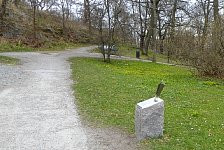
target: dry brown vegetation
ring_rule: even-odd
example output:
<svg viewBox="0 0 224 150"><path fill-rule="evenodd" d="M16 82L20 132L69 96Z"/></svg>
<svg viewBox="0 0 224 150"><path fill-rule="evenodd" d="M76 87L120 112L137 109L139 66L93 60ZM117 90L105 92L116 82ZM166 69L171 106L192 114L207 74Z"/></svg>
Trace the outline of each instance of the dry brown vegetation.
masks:
<svg viewBox="0 0 224 150"><path fill-rule="evenodd" d="M59 43L90 43L90 41L94 43L94 41L90 38L88 33L88 29L79 22L74 20L67 20L65 28L63 32L62 25L62 19L61 15L56 12L52 11L44 11L38 10L36 14L36 19L35 36L34 34L33 19L32 8L26 3L22 4L17 8L13 3L9 3L7 7L7 14L1 27L1 39L0 41L3 45L7 41L8 43L17 44L30 47L32 48L51 47Z"/></svg>

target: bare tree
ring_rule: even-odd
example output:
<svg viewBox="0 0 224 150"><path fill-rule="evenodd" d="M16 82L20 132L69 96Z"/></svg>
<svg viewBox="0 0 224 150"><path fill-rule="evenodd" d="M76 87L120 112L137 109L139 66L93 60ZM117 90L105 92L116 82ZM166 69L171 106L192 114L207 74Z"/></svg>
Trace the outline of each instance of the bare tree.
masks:
<svg viewBox="0 0 224 150"><path fill-rule="evenodd" d="M42 0L38 1L38 6L40 10L44 10L48 11L49 10L55 5L56 5L56 0Z"/></svg>
<svg viewBox="0 0 224 150"><path fill-rule="evenodd" d="M71 0L60 0L60 4L59 2L58 6L61 12L62 20L62 31L63 35L67 35L66 28L66 22L68 21L70 14L71 4L74 2Z"/></svg>
<svg viewBox="0 0 224 150"><path fill-rule="evenodd" d="M136 36L135 34L136 32L139 38L135 37L137 40L138 45L140 50L142 54L146 55L146 52L144 48L145 44L146 34L147 26L149 18L149 1L147 0L135 0L137 1L132 0L131 3L132 10L132 14L133 22L134 22L132 27L134 30L134 35Z"/></svg>
<svg viewBox="0 0 224 150"><path fill-rule="evenodd" d="M98 3L93 6L92 15L91 13L92 17L92 24L98 31L98 36L99 34L98 41L99 45L101 45L101 53L103 54L104 62L106 61L106 54L104 49L104 45L106 41L106 40L103 34L103 27L105 27L105 23L104 19L106 14L105 5L101 3Z"/></svg>
<svg viewBox="0 0 224 150"><path fill-rule="evenodd" d="M205 43L207 40L208 31L209 23L209 17L211 10L211 6L210 8L211 2L210 0L205 1L201 0L200 3L202 7L204 16L204 23L203 32L201 46L201 47L203 51L205 47Z"/></svg>
<svg viewBox="0 0 224 150"><path fill-rule="evenodd" d="M84 23L87 24L88 24L89 33L91 33L91 10L90 6L91 8L90 0L84 0Z"/></svg>
<svg viewBox="0 0 224 150"><path fill-rule="evenodd" d="M150 43L151 40L151 48L153 51L157 48L155 48L156 44L155 42L156 42L157 29L157 25L158 13L157 15L158 11L157 10L159 2L161 1L159 0L150 0L150 7L147 7L151 10L149 11L150 13L150 20L147 26L147 34L144 48L146 53L146 55L148 55L148 51ZM156 58L154 54L153 56L153 60L157 59Z"/></svg>
<svg viewBox="0 0 224 150"><path fill-rule="evenodd" d="M106 15L104 15L108 18L106 19L107 21L107 40L106 42L108 47L107 54L107 61L110 62L110 58L112 47L115 43L114 35L115 31L116 28L118 24L118 20L120 12L121 12L120 8L122 5L123 0L114 0L116 1L109 0L105 0L104 4L105 8Z"/></svg>
<svg viewBox="0 0 224 150"><path fill-rule="evenodd" d="M1 30L0 28L0 35L4 27L4 18L6 14L7 0L2 0L0 14L0 26Z"/></svg>
<svg viewBox="0 0 224 150"><path fill-rule="evenodd" d="M31 6L33 10L33 38L36 39L37 38L36 31L36 24L37 26L36 21L37 5L37 0L31 0L30 3L31 1Z"/></svg>
<svg viewBox="0 0 224 150"><path fill-rule="evenodd" d="M214 20L213 35L213 49L217 51L219 48L220 43L219 40L219 36L221 31L220 28L221 30L220 23L219 8L219 4L218 0L214 0L213 3Z"/></svg>
<svg viewBox="0 0 224 150"><path fill-rule="evenodd" d="M108 47L107 56L107 61L110 62L110 54L111 56L110 52L112 44L112 39L113 39L112 35L113 37L112 30L112 23L111 8L111 1L109 0L105 0L105 6L108 22L108 36L107 43Z"/></svg>
<svg viewBox="0 0 224 150"><path fill-rule="evenodd" d="M64 35L65 33L65 1L63 0L61 0L61 4L62 18L62 29Z"/></svg>
<svg viewBox="0 0 224 150"><path fill-rule="evenodd" d="M156 38L157 32L156 34L157 26L157 8L159 1L160 0L151 0L152 6L153 4L152 11L151 19L152 25L152 30L153 28L152 33L152 42L151 46L152 44L152 49L154 53L153 54L153 62L156 62L156 52L157 54L156 47Z"/></svg>

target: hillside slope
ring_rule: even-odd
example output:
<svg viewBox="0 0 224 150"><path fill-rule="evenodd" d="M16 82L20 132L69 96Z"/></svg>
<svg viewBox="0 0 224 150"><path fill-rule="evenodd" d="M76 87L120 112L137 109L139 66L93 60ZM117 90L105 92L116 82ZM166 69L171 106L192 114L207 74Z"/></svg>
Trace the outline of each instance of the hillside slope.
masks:
<svg viewBox="0 0 224 150"><path fill-rule="evenodd" d="M34 24L34 16L33 9L26 3L21 4L17 7L14 3L8 3L7 6L6 13L1 23L0 34L0 51L8 51L5 45L11 45L8 47L17 48L22 48L26 47L31 48L52 48L61 45L67 46L72 44L83 43L87 43L94 42L93 38L91 39L88 33L88 28L79 21L73 20L68 20L70 19L65 20L65 27L63 28L62 16L59 13L51 11L46 11L36 10L35 21L35 27Z"/></svg>

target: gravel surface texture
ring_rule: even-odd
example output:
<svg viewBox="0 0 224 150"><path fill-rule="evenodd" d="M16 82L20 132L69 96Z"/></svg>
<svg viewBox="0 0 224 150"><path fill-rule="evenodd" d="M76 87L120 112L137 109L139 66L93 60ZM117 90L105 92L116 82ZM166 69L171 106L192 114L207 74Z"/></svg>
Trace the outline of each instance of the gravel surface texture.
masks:
<svg viewBox="0 0 224 150"><path fill-rule="evenodd" d="M14 66L0 65L0 149L3 150L83 150L87 149L96 150L131 150L137 149L137 142L135 138L115 129L107 128L98 128L81 123L77 109L74 102L75 98L71 88L72 82L70 79L71 72L69 64L66 60L70 57L102 57L98 54L90 53L87 51L95 47L87 47L74 50L69 50L62 52L47 52L7 53L3 53L0 55L12 56L20 59L21 61L20 65Z"/></svg>

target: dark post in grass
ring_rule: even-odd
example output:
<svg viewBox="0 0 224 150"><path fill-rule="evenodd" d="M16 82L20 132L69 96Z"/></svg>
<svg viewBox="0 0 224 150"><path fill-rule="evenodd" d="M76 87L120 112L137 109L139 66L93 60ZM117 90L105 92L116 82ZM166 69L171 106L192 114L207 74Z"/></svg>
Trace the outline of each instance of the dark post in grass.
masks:
<svg viewBox="0 0 224 150"><path fill-rule="evenodd" d="M139 59L140 57L140 49L138 47L136 50L136 58Z"/></svg>

